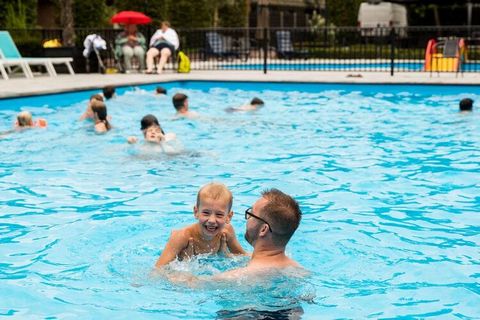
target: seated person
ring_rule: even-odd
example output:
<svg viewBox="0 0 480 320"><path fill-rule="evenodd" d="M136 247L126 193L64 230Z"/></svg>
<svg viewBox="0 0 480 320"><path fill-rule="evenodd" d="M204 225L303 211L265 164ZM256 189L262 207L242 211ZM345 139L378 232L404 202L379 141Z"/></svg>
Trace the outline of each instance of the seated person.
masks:
<svg viewBox="0 0 480 320"><path fill-rule="evenodd" d="M94 124L94 128L96 133L103 133L107 132L111 130L111 126L107 118L107 109L105 104L101 101L97 100L93 100L91 107L94 117L93 116Z"/></svg>
<svg viewBox="0 0 480 320"><path fill-rule="evenodd" d="M98 101L103 102L104 100L103 96L99 94L95 94L91 96L89 101L87 105L87 108L84 113L83 113L79 119L79 121L82 121L88 119L94 120L94 115L92 109L92 104L94 100Z"/></svg>
<svg viewBox="0 0 480 320"><path fill-rule="evenodd" d="M137 26L133 24L125 25L125 30L119 34L117 36L115 40L115 55L117 59L123 56L124 65L127 71L132 69L131 59L135 56L138 60L140 65L139 67L142 71L145 67L145 58L146 42L145 38L142 33L137 31Z"/></svg>
<svg viewBox="0 0 480 320"><path fill-rule="evenodd" d="M146 73L153 73L154 63L154 58L160 55L159 62L157 66L157 72L158 74L162 73L164 67L169 57L174 55L175 51L179 49L179 39L177 33L171 28L168 21L163 21L161 24L161 28L157 30L151 38L150 43L150 48L147 53L147 68Z"/></svg>
<svg viewBox="0 0 480 320"><path fill-rule="evenodd" d="M473 100L469 98L465 98L461 100L459 104L459 108L460 112L471 112L473 109Z"/></svg>
<svg viewBox="0 0 480 320"><path fill-rule="evenodd" d="M143 117L141 121L141 129L143 133L145 141L151 143L159 144L163 142L174 140L177 136L173 133L165 133L161 127L157 118L153 115L150 114ZM137 138L133 136L127 138L127 142L131 144L138 142Z"/></svg>
<svg viewBox="0 0 480 320"><path fill-rule="evenodd" d="M167 94L167 90L164 88L160 86L158 86L155 91L155 94L160 95L165 95Z"/></svg>
<svg viewBox="0 0 480 320"><path fill-rule="evenodd" d="M247 111L254 111L264 106L264 101L256 97L254 97L249 104L238 107L232 108L233 107L225 109L226 112L230 112Z"/></svg>
<svg viewBox="0 0 480 320"><path fill-rule="evenodd" d="M103 96L108 100L112 98L116 95L115 92L115 87L113 86L106 86L102 89L103 93Z"/></svg>
<svg viewBox="0 0 480 320"><path fill-rule="evenodd" d="M199 115L195 112L189 111L188 96L185 96L187 95L180 93L178 93L173 96L172 100L174 107L176 110L176 118L195 118Z"/></svg>
<svg viewBox="0 0 480 320"><path fill-rule="evenodd" d="M15 123L15 129L19 129L32 128L36 127L43 128L47 127L47 121L44 119L40 118L35 121L32 119L32 115L30 112L26 111L21 111L17 116L17 120Z"/></svg>
<svg viewBox="0 0 480 320"><path fill-rule="evenodd" d="M233 254L246 254L238 241L230 221L233 215L233 211L231 211L233 199L231 192L224 184L214 182L203 186L198 192L197 197L196 204L193 209L194 216L198 222L178 230L173 230L170 238L158 260L155 265L157 268L165 265L177 258L181 260L188 258L194 255L210 253L215 254L228 254L227 249Z"/></svg>

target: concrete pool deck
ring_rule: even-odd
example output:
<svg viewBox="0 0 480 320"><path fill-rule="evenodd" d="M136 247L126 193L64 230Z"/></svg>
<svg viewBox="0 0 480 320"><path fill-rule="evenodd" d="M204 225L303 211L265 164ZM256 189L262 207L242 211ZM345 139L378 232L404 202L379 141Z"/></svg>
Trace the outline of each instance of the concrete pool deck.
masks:
<svg viewBox="0 0 480 320"><path fill-rule="evenodd" d="M107 75L95 74L60 75L56 78L40 75L32 79L20 78L15 78L8 80L0 80L0 98L8 98L64 92L100 88L107 85L126 86L175 81L215 81L294 82L338 83L375 84L432 84L455 85L480 85L480 76L476 73L466 73L462 74L448 73L432 74L424 72L409 72L397 73L392 77L389 73L381 72L337 72L315 71L270 71L266 74L260 71L193 71L188 74L179 74L168 71L161 75L129 74L111 74Z"/></svg>

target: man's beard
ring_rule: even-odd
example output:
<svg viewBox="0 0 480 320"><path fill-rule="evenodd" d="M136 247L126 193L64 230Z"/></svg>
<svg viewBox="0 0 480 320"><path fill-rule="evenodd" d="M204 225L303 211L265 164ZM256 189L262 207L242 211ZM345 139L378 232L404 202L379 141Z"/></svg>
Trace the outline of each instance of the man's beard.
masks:
<svg viewBox="0 0 480 320"><path fill-rule="evenodd" d="M249 231L248 229L247 229L244 236L247 242L253 247L253 243L258 239L258 230L256 230L254 229Z"/></svg>

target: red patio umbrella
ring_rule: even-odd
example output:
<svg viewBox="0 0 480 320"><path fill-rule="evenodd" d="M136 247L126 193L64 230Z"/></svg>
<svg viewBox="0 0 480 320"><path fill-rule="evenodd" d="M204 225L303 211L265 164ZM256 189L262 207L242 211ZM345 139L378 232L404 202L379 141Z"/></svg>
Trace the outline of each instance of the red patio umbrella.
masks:
<svg viewBox="0 0 480 320"><path fill-rule="evenodd" d="M151 18L140 12L132 11L121 11L113 16L111 19L112 24L113 23L126 24L147 24L151 22L152 20Z"/></svg>

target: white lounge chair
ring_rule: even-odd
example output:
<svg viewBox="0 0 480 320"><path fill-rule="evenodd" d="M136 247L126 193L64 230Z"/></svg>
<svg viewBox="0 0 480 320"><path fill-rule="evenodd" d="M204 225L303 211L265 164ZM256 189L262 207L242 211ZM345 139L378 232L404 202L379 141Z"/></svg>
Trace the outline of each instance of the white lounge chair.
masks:
<svg viewBox="0 0 480 320"><path fill-rule="evenodd" d="M73 59L69 57L61 58L42 58L22 57L8 31L0 31L0 60L1 62L0 71L4 79L8 79L8 75L4 66L20 66L23 72L27 78L33 78L33 74L30 68L33 65L43 65L46 69L50 77L51 76L56 76L57 74L54 67L54 64L64 64L67 66L69 73L73 75L75 73L71 65Z"/></svg>

